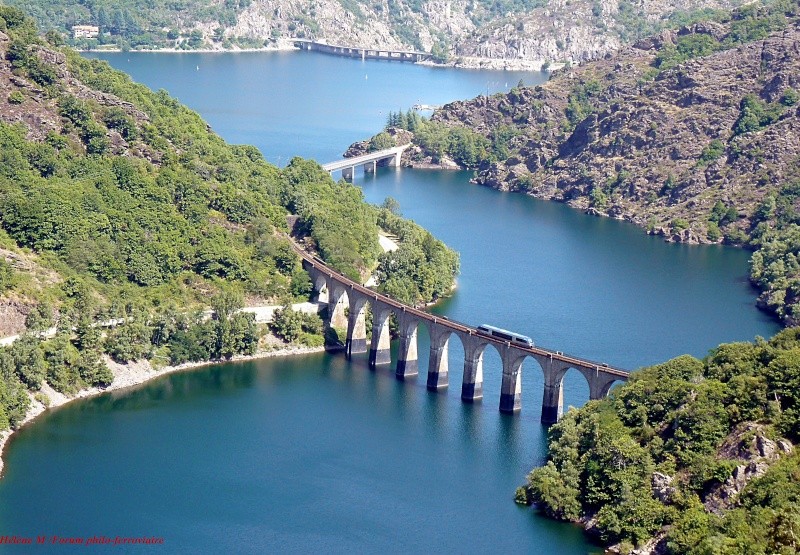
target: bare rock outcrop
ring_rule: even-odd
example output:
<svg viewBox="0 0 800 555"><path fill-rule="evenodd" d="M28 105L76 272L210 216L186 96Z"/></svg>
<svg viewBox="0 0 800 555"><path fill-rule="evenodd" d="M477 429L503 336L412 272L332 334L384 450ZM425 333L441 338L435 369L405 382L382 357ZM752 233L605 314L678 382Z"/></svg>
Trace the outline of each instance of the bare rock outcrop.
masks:
<svg viewBox="0 0 800 555"><path fill-rule="evenodd" d="M0 32L0 122L24 124L27 130L27 138L36 141L42 141L51 133L60 134L64 129L64 121L59 112L58 99L32 80L12 72L11 64L5 56L8 49L9 39L6 34ZM53 49L38 45L33 45L30 50L45 66L51 68L63 93L70 94L95 106L101 110L114 107L122 109L138 125L149 123L151 118L143 111L113 94L101 91L86 85L69 72L66 54ZM129 153L146 158L154 162L158 161L149 147L140 141L135 144L130 144L116 131L108 129L106 135L113 153L121 155ZM81 144L79 139L76 135L74 144ZM15 101L10 101L12 92L15 96ZM102 119L99 112L95 117Z"/></svg>
<svg viewBox="0 0 800 555"><path fill-rule="evenodd" d="M501 125L516 130L507 159L477 166L475 182L504 191L518 191L547 199L565 202L576 208L597 214L628 220L673 242L696 243L722 242L722 234L710 232L707 219L716 201L739 209L739 216L730 225L744 233L754 225L751 218L762 199L783 184L800 178L800 169L796 163L796 145L800 143L800 107L780 102L787 90L800 91L800 30L795 24L767 38L689 61L659 73L654 67L657 48L688 35L706 35L715 40L724 40L729 29L722 24L707 23L688 26L676 32L665 32L622 49L616 56L561 73L542 86L517 88L506 94L448 104L436 112L432 119L449 126L460 125L489 137ZM748 95L764 103L773 103L781 116L758 132L737 134L733 130L742 113L742 100Z"/></svg>
<svg viewBox="0 0 800 555"><path fill-rule="evenodd" d="M763 427L752 422L739 427L735 432L728 437L718 451L718 457L729 460L740 461L726 481L715 488L706 496L704 503L706 510L715 514L721 514L735 503L736 499L749 482L764 475L769 468L770 464L785 455L792 453L794 448L791 443L784 439L773 440L766 437Z"/></svg>
<svg viewBox="0 0 800 555"><path fill-rule="evenodd" d="M663 503L668 503L675 491L675 489L672 485L674 478L660 472L654 472L651 479L653 495Z"/></svg>

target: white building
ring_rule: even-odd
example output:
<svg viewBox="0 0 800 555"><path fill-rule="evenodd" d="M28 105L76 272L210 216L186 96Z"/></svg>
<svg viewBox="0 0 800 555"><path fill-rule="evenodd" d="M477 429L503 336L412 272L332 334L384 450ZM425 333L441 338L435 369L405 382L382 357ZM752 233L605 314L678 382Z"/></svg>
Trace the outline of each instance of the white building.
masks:
<svg viewBox="0 0 800 555"><path fill-rule="evenodd" d="M90 25L74 25L72 29L74 39L88 38L89 39L93 38L97 38L99 34L99 27Z"/></svg>

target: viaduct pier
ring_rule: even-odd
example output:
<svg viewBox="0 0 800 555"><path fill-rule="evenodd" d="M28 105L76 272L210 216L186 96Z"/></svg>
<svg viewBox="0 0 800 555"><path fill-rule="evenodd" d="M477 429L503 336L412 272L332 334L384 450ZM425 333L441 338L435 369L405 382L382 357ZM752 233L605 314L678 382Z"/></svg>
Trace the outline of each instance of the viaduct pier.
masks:
<svg viewBox="0 0 800 555"><path fill-rule="evenodd" d="M389 325L390 315L395 314L399 327L399 352L395 374L401 379L418 374L418 353L417 338L419 326L425 324L430 337L427 388L433 391L448 387L450 371L448 357L448 343L454 335L462 343L464 354L461 399L466 402L472 402L483 398L483 354L490 344L496 349L502 360L502 380L499 406L500 412L513 413L521 409L521 379L523 362L528 358L534 359L543 374L544 384L541 421L546 424L555 423L563 413L563 378L570 368L576 369L588 381L590 400L600 399L606 396L614 382L628 380L628 371L532 345L522 345L481 333L477 328L406 305L361 285L329 268L323 261L292 243L310 277L316 291L327 295L329 325L346 330L345 355L369 352L370 367L391 364ZM366 312L368 305L372 312L371 336L368 343L366 325Z"/></svg>

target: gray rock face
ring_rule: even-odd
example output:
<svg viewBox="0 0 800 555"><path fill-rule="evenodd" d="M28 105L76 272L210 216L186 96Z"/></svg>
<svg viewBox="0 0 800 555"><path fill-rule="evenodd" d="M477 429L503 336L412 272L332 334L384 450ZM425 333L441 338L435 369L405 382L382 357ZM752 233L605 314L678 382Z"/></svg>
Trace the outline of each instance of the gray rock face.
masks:
<svg viewBox="0 0 800 555"><path fill-rule="evenodd" d="M765 474L769 468L769 464L765 462L753 462L737 466L727 481L712 492L706 499L704 505L709 512L719 515L732 506L736 498L750 481Z"/></svg>
<svg viewBox="0 0 800 555"><path fill-rule="evenodd" d="M735 503L736 499L749 482L765 474L772 462L793 451L792 443L784 439L771 440L764 435L764 430L761 425L753 423L747 423L742 425L732 434L723 443L718 452L718 457L725 459L740 461L728 479L708 493L704 502L706 508L710 513L721 514Z"/></svg>
<svg viewBox="0 0 800 555"><path fill-rule="evenodd" d="M783 454L791 454L794 449L793 445L788 441L784 439L779 439L777 442L778 447Z"/></svg>
<svg viewBox="0 0 800 555"><path fill-rule="evenodd" d="M671 485L673 481L673 478L665 474L658 472L654 472L652 478L652 487L653 495L663 503L668 503L675 490Z"/></svg>
<svg viewBox="0 0 800 555"><path fill-rule="evenodd" d="M678 0L644 0L622 10L617 0L551 0L531 9L516 5L498 13L496 4L486 1L436 0L414 3L404 0L386 0L341 2L337 0L253 0L238 13L235 25L222 25L225 37L244 37L261 41L279 38L305 38L358 47L429 51L441 40L449 46L450 54L463 65L473 67L481 65L476 59L502 60L512 64L521 61L535 63L570 61L574 63L600 59L636 38L642 27L655 26L677 11L690 11L703 8L730 8L735 3L730 0L698 0L688 3ZM184 31L201 30L209 45L220 22L205 21L175 26Z"/></svg>
<svg viewBox="0 0 800 555"><path fill-rule="evenodd" d="M502 190L521 190L541 198L564 201L576 208L631 221L670 241L692 243L720 242L722 237L708 232L708 216L716 201L739 208L740 214L730 229L748 230L752 226L751 217L763 198L784 184L800 178L800 168L796 163L796 145L800 143L800 108L785 106L778 120L756 132L733 135L744 95L753 95L763 102L778 103L787 89L800 90L800 30L795 24L769 38L685 62L654 77L655 48L691 33L723 38L726 28L716 24L697 24L673 33L664 33L621 50L616 56L556 74L547 84L538 87L517 89L507 94L452 103L435 112L434 119L448 125L462 125L487 136L499 126L510 126L519 133L510 146L510 159L479 167L475 182ZM718 156L710 156L716 142L722 143ZM517 160L528 170L523 173Z"/></svg>

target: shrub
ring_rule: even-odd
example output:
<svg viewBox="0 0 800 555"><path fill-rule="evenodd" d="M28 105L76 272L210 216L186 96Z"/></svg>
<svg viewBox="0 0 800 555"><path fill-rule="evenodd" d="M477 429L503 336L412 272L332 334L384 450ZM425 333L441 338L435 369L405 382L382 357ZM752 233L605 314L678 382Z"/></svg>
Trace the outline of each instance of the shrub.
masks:
<svg viewBox="0 0 800 555"><path fill-rule="evenodd" d="M394 147L396 146L396 141L394 137L385 132L381 132L370 139L369 144L369 152L382 150Z"/></svg>
<svg viewBox="0 0 800 555"><path fill-rule="evenodd" d="M671 228L673 232L677 232L685 230L689 228L690 224L686 219L681 218L677 218L672 220L670 224Z"/></svg>
<svg viewBox="0 0 800 555"><path fill-rule="evenodd" d="M705 166L721 157L725 152L725 145L720 139L715 139L710 142L703 150L698 160L698 166Z"/></svg>

